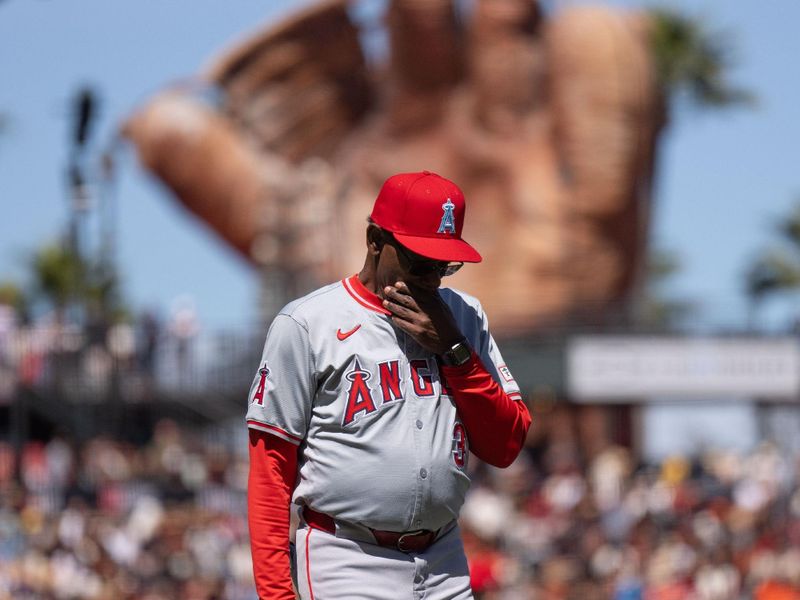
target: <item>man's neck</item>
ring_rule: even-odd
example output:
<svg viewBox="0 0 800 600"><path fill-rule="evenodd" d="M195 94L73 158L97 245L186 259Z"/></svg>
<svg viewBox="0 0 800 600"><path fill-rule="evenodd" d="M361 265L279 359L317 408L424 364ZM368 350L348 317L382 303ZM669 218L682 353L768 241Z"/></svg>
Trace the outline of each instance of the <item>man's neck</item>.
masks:
<svg viewBox="0 0 800 600"><path fill-rule="evenodd" d="M377 296L382 296L378 292L374 272L371 268L370 270L366 264L358 274L359 281L363 284L365 288Z"/></svg>

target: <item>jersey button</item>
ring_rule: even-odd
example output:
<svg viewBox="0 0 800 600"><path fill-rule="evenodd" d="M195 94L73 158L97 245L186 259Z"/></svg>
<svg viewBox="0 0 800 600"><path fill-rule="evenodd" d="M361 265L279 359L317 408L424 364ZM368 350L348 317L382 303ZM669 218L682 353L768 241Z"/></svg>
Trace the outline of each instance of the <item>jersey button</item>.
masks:
<svg viewBox="0 0 800 600"><path fill-rule="evenodd" d="M423 467L420 471L420 476L422 479L426 479L428 474L427 470L424 468Z"/></svg>
<svg viewBox="0 0 800 600"><path fill-rule="evenodd" d="M416 424L417 429L422 429L423 427L423 423L421 420L417 419L415 424Z"/></svg>

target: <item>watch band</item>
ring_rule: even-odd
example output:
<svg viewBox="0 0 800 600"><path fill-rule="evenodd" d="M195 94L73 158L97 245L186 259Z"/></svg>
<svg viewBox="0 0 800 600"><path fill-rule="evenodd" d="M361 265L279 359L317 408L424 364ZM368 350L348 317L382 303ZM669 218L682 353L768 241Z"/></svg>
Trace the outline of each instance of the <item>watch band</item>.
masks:
<svg viewBox="0 0 800 600"><path fill-rule="evenodd" d="M470 359L472 354L472 349L466 340L460 340L443 353L440 356L442 363L447 366L460 366L467 363Z"/></svg>

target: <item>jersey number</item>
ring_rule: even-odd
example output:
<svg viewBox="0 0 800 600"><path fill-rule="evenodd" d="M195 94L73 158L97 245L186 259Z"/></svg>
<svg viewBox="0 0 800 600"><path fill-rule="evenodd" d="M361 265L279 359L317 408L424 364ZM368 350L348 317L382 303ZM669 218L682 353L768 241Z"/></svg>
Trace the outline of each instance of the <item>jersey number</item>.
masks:
<svg viewBox="0 0 800 600"><path fill-rule="evenodd" d="M467 442L466 431L462 423L456 422L453 431L453 448L452 452L454 461L456 465L459 469L463 469L466 465L468 449L467 448Z"/></svg>

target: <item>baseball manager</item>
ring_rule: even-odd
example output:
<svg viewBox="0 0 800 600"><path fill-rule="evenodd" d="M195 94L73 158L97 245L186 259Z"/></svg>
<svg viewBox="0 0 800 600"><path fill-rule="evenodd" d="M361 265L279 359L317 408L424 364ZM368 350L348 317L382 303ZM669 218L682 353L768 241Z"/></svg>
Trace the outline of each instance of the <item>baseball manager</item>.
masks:
<svg viewBox="0 0 800 600"><path fill-rule="evenodd" d="M428 171L393 175L385 182L376 199L366 230L366 259L361 272L306 295L283 308L270 326L259 367L250 390L247 423L250 437L249 524L257 590L261 599L293 599L289 538L290 502L302 507L296 539L296 586L303 599L435 600L472 598L468 570L457 521L470 481L466 473L469 452L495 467L507 467L520 452L531 420L519 390L488 329L487 319L477 299L439 285L466 262L479 262L482 256L461 237L466 205L462 191L449 180Z"/></svg>

